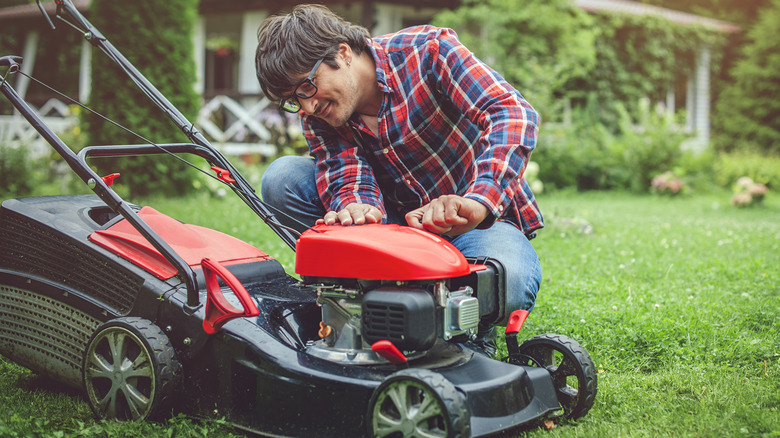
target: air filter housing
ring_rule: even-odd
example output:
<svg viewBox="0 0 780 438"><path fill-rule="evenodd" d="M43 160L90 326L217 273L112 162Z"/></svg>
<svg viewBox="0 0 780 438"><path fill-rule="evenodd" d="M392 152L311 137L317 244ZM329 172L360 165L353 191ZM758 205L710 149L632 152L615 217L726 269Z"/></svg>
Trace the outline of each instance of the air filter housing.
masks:
<svg viewBox="0 0 780 438"><path fill-rule="evenodd" d="M365 295L362 304L362 332L364 340L370 344L382 340L391 341L398 349L410 351L426 350L433 346L436 339L436 317L434 300L431 294L422 290L403 290L388 288L380 288L369 292Z"/></svg>

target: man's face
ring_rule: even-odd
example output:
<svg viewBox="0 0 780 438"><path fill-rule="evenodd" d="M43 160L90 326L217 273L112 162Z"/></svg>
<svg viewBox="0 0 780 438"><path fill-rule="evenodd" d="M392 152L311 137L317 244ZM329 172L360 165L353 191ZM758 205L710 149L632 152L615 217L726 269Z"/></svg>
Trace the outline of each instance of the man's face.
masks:
<svg viewBox="0 0 780 438"><path fill-rule="evenodd" d="M310 80L316 85L317 92L310 98L298 98L302 111L308 115L316 117L335 127L343 126L354 113L358 99L358 89L356 79L343 60L337 55L336 59L340 68L333 68L324 62L319 65ZM307 79L308 75L301 75L298 81L303 82Z"/></svg>

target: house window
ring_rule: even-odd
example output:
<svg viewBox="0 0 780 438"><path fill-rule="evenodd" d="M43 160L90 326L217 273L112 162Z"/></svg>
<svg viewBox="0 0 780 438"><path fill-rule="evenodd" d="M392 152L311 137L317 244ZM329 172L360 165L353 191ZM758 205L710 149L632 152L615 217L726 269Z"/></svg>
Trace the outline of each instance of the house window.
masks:
<svg viewBox="0 0 780 438"><path fill-rule="evenodd" d="M241 14L224 14L222 15L211 15L206 17L206 25L204 93L207 97L221 94L234 94L238 87L238 74L240 47L240 32L242 23Z"/></svg>

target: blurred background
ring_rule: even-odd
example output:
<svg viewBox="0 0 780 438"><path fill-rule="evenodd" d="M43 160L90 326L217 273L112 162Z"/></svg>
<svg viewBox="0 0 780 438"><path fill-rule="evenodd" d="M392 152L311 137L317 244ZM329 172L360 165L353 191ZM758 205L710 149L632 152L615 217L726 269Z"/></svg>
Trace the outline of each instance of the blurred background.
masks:
<svg viewBox="0 0 780 438"><path fill-rule="evenodd" d="M507 78L542 115L539 143L532 159L538 163L537 190L623 190L640 193L706 191L719 187L735 191L738 178L747 178L769 190L780 186L780 69L780 50L775 40L780 32L780 3L776 0L643 0L508 0L458 1L442 0L354 1L322 1L351 22L365 26L375 35L426 23L454 28L467 47ZM267 15L289 10L298 1L240 0L192 0L152 1L75 0L74 4L225 154L241 158L249 173L280 154L306 154L297 118L279 112L259 91L253 64L257 27ZM155 142L185 140L103 56L96 56L81 34L56 19L57 30L50 29L35 3L23 0L0 0L0 53L24 56L23 71ZM64 192L75 188L65 182L70 177L31 128L2 101L0 113L0 194L26 195L53 178ZM92 117L71 102L19 74L11 79L16 89L45 116L47 121L75 150L89 144L138 144L138 138ZM173 162L157 158L100 163L105 169L124 172L118 186L134 194L162 193L179 196L205 187ZM54 1L43 2L52 16Z"/></svg>

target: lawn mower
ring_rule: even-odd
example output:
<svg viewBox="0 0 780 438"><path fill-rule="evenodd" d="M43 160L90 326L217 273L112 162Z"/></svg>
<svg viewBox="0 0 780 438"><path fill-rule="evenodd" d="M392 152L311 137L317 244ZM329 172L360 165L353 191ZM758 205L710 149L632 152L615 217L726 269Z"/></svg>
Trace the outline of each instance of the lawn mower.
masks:
<svg viewBox="0 0 780 438"><path fill-rule="evenodd" d="M517 336L529 312L505 308L504 267L493 258L467 259L442 237L408 227L386 224L291 227L280 224L277 212L263 202L240 173L125 57L66 0L56 0L56 18L81 31L88 41L114 60L189 138L190 143L90 146L74 154L4 79L20 73L21 57L3 56L0 65L6 69L0 91L91 189L95 195L60 195L4 200L0 209L0 354L37 373L82 390L96 417L121 420L161 419L177 411L224 418L246 430L270 436L424 436L461 437L489 435L556 417L579 418L593 406L598 379L590 356L577 342L561 335L543 334L520 343ZM215 174L208 174L238 195L295 253L295 276L288 274L276 259L243 241L217 231L178 221L149 207L127 203L111 187L114 175L100 177L86 162L92 158L155 154L183 155L205 160ZM506 325L507 356L495 360L471 346L480 323Z"/></svg>

